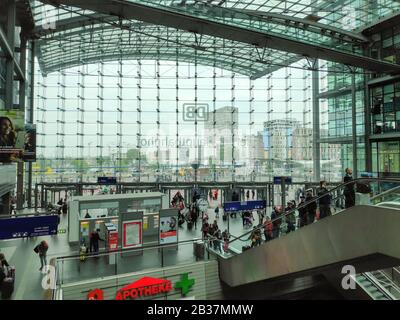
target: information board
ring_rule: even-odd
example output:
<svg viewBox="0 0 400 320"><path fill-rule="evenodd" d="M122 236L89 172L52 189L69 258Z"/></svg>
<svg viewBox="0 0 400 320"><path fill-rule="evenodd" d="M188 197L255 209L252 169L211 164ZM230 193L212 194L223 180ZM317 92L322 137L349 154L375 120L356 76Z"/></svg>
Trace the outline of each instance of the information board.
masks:
<svg viewBox="0 0 400 320"><path fill-rule="evenodd" d="M124 249L127 248L141 247L143 243L142 238L142 227L143 223L142 220L128 220L130 221L125 221L122 223L123 235L123 239L122 246Z"/></svg>
<svg viewBox="0 0 400 320"><path fill-rule="evenodd" d="M160 244L168 244L175 243L178 241L177 234L177 221L176 217L172 216L169 216L165 217L160 217Z"/></svg>
<svg viewBox="0 0 400 320"><path fill-rule="evenodd" d="M224 205L224 211L226 212L241 211L258 210L265 209L266 207L266 200L255 200L253 201L245 201L239 202L241 201L225 202Z"/></svg>
<svg viewBox="0 0 400 320"><path fill-rule="evenodd" d="M58 215L47 215L45 216L17 217L10 218L0 219L0 240L21 238L24 237L33 237L51 235L57 235L58 219Z"/></svg>
<svg viewBox="0 0 400 320"><path fill-rule="evenodd" d="M109 185L117 184L117 178L115 177L98 177L98 184L102 184Z"/></svg>

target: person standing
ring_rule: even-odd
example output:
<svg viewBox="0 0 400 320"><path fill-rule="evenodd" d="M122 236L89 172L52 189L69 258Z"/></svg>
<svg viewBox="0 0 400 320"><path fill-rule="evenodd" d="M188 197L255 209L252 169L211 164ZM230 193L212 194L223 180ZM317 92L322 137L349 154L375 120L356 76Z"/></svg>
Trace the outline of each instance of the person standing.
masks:
<svg viewBox="0 0 400 320"><path fill-rule="evenodd" d="M256 199L255 198L255 191L253 188L252 193L252 200Z"/></svg>
<svg viewBox="0 0 400 320"><path fill-rule="evenodd" d="M99 241L103 241L105 240L101 239L99 233L100 229L97 229L93 231L90 238L90 252L92 252L96 254L99 252Z"/></svg>
<svg viewBox="0 0 400 320"><path fill-rule="evenodd" d="M322 197L319 200L320 219L324 218L331 215L331 211L330 207L331 201L331 196L328 191L326 187L326 181L320 181L320 187L318 191L318 197Z"/></svg>
<svg viewBox="0 0 400 320"><path fill-rule="evenodd" d="M316 214L317 204L314 197L312 196L312 192L310 191L308 191L306 195L305 201L307 210L307 224L311 224L314 222Z"/></svg>
<svg viewBox="0 0 400 320"><path fill-rule="evenodd" d="M4 254L2 253L0 253L0 265L1 263L0 267L3 268L7 267L8 269L9 265L6 259Z"/></svg>
<svg viewBox="0 0 400 320"><path fill-rule="evenodd" d="M300 202L298 207L299 217L299 226L300 228L307 225L307 208L305 205L305 198L302 194L300 197Z"/></svg>
<svg viewBox="0 0 400 320"><path fill-rule="evenodd" d="M345 208L349 208L355 205L355 196L354 183L352 183L353 179L352 175L352 171L350 168L346 168L345 171L345 175L343 181L345 183L347 183L344 188L345 204Z"/></svg>
<svg viewBox="0 0 400 320"><path fill-rule="evenodd" d="M247 190L246 195L246 200L249 200L250 196L250 192L251 191Z"/></svg>
<svg viewBox="0 0 400 320"><path fill-rule="evenodd" d="M35 253L37 253L39 256L41 264L39 271L42 271L43 267L47 266L47 252L49 247L46 241L42 240L34 249Z"/></svg>
<svg viewBox="0 0 400 320"><path fill-rule="evenodd" d="M282 224L281 217L279 220L279 218L281 215L281 209L275 206L273 211L271 215L271 219L273 227L273 239L278 238L279 236L280 228L281 222Z"/></svg>

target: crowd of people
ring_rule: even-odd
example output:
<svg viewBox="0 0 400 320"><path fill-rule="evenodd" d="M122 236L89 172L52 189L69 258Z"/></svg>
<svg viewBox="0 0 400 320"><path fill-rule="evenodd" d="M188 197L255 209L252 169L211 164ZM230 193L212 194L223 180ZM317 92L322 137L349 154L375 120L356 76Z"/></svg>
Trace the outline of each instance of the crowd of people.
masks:
<svg viewBox="0 0 400 320"><path fill-rule="evenodd" d="M253 228L247 240L250 240L251 244L248 248L260 245L263 241L269 241L278 237L283 234L286 234L313 223L317 220L324 219L332 214L332 196L328 189L326 181L321 180L317 189L300 190L296 195L296 200L292 200L287 202L285 207L275 206L269 216L265 210L259 210L236 212L231 212L229 216L233 219L237 217L237 213L241 215L243 228ZM171 204L175 207L179 207L179 221L181 226L186 220L189 230L193 225L196 230L199 218L202 222L201 229L203 239L209 239L215 250L222 251L227 248L227 244L230 236L227 229L222 232L218 226L219 214L221 209L219 204L216 205L214 210L215 218L211 224L207 212L200 211L196 204L199 194L193 194L193 198L191 203L188 208L186 215L183 214L184 200L179 191L174 197ZM344 197L345 205L345 209L355 205L355 183L353 183L352 170L347 167L343 181L345 185L342 193ZM243 195L247 200L254 199L255 194L255 190L247 190ZM215 201L218 197L218 193L214 190L210 190L208 195L210 200ZM232 201L240 201L240 194L237 190L233 190L232 195ZM226 221L227 213L223 212L223 220ZM258 223L255 222L258 215Z"/></svg>

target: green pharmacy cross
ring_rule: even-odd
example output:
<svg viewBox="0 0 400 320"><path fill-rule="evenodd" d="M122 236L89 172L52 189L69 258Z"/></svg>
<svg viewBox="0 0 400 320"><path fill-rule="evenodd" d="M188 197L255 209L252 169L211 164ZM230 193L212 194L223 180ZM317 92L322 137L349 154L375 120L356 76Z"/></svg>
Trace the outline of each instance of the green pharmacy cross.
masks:
<svg viewBox="0 0 400 320"><path fill-rule="evenodd" d="M195 284L195 279L189 279L188 274L189 273L183 273L181 277L181 281L178 281L176 284L176 289L182 288L182 295L184 295L184 296L188 293L190 288Z"/></svg>

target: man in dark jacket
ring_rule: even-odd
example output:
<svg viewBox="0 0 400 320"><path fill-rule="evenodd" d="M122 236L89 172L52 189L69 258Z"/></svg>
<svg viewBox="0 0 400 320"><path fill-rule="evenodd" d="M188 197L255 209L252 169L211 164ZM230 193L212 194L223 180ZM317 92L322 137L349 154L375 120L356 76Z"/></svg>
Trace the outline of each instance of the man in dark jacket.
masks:
<svg viewBox="0 0 400 320"><path fill-rule="evenodd" d="M307 225L307 208L306 206L302 207L301 206L305 205L305 198L302 194L300 197L300 202L298 206L299 218L299 226L300 228Z"/></svg>
<svg viewBox="0 0 400 320"><path fill-rule="evenodd" d="M305 201L307 210L307 224L311 224L314 222L316 214L317 204L315 200L315 197L312 196L312 192L310 191L308 191L306 195Z"/></svg>
<svg viewBox="0 0 400 320"><path fill-rule="evenodd" d="M351 183L352 180L353 182L352 171L350 168L346 168L345 171L345 176L343 180L344 183L347 183L345 187L344 188L345 204L345 208L349 208L355 205L355 196L354 183Z"/></svg>
<svg viewBox="0 0 400 320"><path fill-rule="evenodd" d="M101 239L99 233L100 229L98 229L93 231L90 237L90 252L92 252L96 254L99 252L99 241L103 241L105 240Z"/></svg>
<svg viewBox="0 0 400 320"><path fill-rule="evenodd" d="M320 219L324 218L331 215L331 211L330 207L331 201L331 196L328 192L327 188L326 187L326 181L320 181L320 187L318 190L318 197L322 196L323 197L319 199Z"/></svg>

